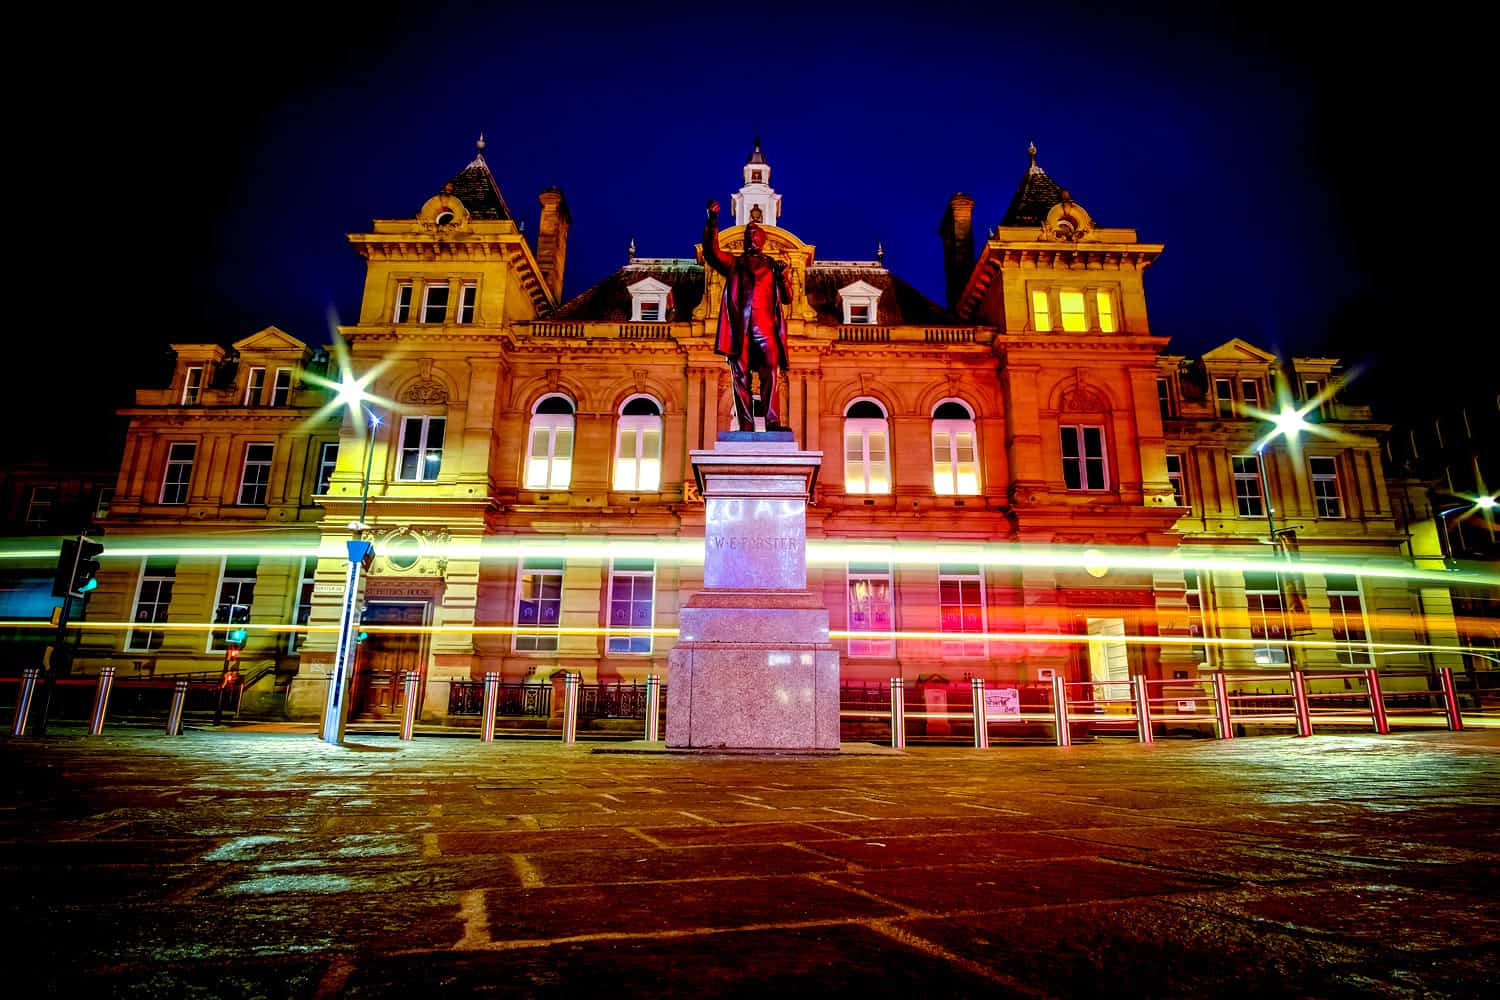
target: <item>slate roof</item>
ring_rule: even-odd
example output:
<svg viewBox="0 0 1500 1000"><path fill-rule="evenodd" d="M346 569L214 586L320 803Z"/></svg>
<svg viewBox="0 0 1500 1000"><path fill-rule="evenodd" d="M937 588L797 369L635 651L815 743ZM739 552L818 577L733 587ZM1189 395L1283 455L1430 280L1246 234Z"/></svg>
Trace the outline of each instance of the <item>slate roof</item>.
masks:
<svg viewBox="0 0 1500 1000"><path fill-rule="evenodd" d="M562 305L550 318L556 320L629 322L632 314L632 299L628 287L649 276L672 287L672 309L669 321L688 321L702 298L704 290L704 266L685 259L680 261L631 264L615 272Z"/></svg>
<svg viewBox="0 0 1500 1000"><path fill-rule="evenodd" d="M1036 164L1034 146L1030 148L1031 162L1001 221L1001 226L1041 226L1051 208L1063 200L1063 190Z"/></svg>
<svg viewBox="0 0 1500 1000"><path fill-rule="evenodd" d="M509 220L513 219L482 154L478 152L474 159L442 189L458 197L473 218L492 220Z"/></svg>
<svg viewBox="0 0 1500 1000"><path fill-rule="evenodd" d="M940 306L909 284L882 267L858 266L824 266L815 263L808 271L806 277L806 293L809 302L818 313L818 323L843 323L843 311L838 295L838 290L857 281L862 281L881 290L876 319L877 325L942 325L954 322L953 318Z"/></svg>

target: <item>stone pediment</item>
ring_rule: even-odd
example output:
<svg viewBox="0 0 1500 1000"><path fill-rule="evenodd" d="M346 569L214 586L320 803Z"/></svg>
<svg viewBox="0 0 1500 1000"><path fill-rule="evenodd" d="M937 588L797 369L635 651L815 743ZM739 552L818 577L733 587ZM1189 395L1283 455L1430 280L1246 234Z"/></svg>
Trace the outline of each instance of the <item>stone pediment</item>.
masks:
<svg viewBox="0 0 1500 1000"><path fill-rule="evenodd" d="M1255 363L1272 364L1278 360L1275 356L1239 338L1234 338L1203 354L1202 357L1205 362Z"/></svg>
<svg viewBox="0 0 1500 1000"><path fill-rule="evenodd" d="M308 350L308 345L274 326L270 326L232 344L233 348L241 353L294 352L301 354Z"/></svg>

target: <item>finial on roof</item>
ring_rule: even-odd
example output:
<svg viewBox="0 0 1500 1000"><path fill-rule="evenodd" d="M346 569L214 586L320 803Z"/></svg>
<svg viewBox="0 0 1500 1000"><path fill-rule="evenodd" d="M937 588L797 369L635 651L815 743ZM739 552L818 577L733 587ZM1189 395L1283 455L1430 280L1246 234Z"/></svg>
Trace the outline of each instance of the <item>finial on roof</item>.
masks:
<svg viewBox="0 0 1500 1000"><path fill-rule="evenodd" d="M1041 173L1043 172L1037 163L1036 156L1037 150L1034 141L1031 141L1028 146L1029 161L1028 173Z"/></svg>
<svg viewBox="0 0 1500 1000"><path fill-rule="evenodd" d="M883 263L884 252L882 243L878 241L877 246L876 257L877 261Z"/></svg>
<svg viewBox="0 0 1500 1000"><path fill-rule="evenodd" d="M633 236L630 240L628 247L628 261L633 262L636 256L636 246Z"/></svg>
<svg viewBox="0 0 1500 1000"><path fill-rule="evenodd" d="M481 155L486 147L486 143L483 131L481 132L476 143L476 150L479 155Z"/></svg>
<svg viewBox="0 0 1500 1000"><path fill-rule="evenodd" d="M987 228L987 234L986 238L989 240L993 240L996 235L996 229L993 225Z"/></svg>

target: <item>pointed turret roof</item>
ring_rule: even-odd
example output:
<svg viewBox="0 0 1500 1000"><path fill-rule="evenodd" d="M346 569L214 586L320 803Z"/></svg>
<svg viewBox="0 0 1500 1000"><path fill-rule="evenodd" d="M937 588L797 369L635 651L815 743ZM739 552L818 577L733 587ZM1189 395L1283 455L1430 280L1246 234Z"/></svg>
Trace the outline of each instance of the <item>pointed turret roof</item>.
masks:
<svg viewBox="0 0 1500 1000"><path fill-rule="evenodd" d="M1028 148L1030 164L1001 221L1001 226L1038 226L1042 224L1051 208L1064 200L1064 192L1036 163L1036 148L1033 142Z"/></svg>
<svg viewBox="0 0 1500 1000"><path fill-rule="evenodd" d="M754 147L752 152L747 160L747 164L763 164L767 162L761 150L761 141L759 135L754 138Z"/></svg>
<svg viewBox="0 0 1500 1000"><path fill-rule="evenodd" d="M460 199L468 210L471 218L507 220L513 219L483 155L485 140L482 132L476 144L476 156L469 164L444 186L443 190L451 193Z"/></svg>

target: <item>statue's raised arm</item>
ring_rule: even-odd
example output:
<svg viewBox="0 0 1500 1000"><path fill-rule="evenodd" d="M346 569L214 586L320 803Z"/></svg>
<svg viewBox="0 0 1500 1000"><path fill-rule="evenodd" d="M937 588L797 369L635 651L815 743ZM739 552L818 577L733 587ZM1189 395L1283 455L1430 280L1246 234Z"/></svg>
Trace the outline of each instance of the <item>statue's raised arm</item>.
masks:
<svg viewBox="0 0 1500 1000"><path fill-rule="evenodd" d="M707 215L703 239L703 252L705 263L722 275L728 275L733 263L732 258L725 254L719 245L718 217L720 206L717 200L710 198L707 204Z"/></svg>

